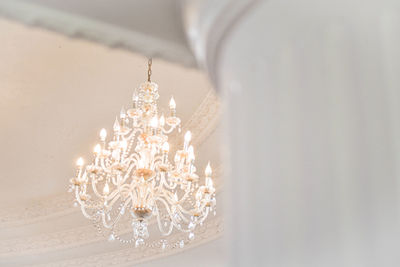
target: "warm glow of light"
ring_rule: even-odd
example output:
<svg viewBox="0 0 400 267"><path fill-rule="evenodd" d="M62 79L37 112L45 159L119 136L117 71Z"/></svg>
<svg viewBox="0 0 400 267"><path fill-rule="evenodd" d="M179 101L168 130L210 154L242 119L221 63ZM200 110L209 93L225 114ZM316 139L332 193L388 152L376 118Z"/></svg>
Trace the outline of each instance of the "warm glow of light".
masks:
<svg viewBox="0 0 400 267"><path fill-rule="evenodd" d="M164 114L162 114L159 120L159 123L161 127L164 127L165 123L165 119Z"/></svg>
<svg viewBox="0 0 400 267"><path fill-rule="evenodd" d="M127 149L127 145L128 145L126 140L122 140L120 143L122 149L125 150Z"/></svg>
<svg viewBox="0 0 400 267"><path fill-rule="evenodd" d="M126 118L126 112L124 107L122 107L120 113L120 118L122 119Z"/></svg>
<svg viewBox="0 0 400 267"><path fill-rule="evenodd" d="M174 99L175 98L171 97L169 104L170 109L175 109L176 108L176 104Z"/></svg>
<svg viewBox="0 0 400 267"><path fill-rule="evenodd" d="M109 187L108 183L106 183L103 189L103 193L104 195L108 195L110 190Z"/></svg>
<svg viewBox="0 0 400 267"><path fill-rule="evenodd" d="M189 162L193 161L195 158L193 146L191 146L193 145L189 146L188 151L188 158Z"/></svg>
<svg viewBox="0 0 400 267"><path fill-rule="evenodd" d="M100 144L97 144L94 148L94 152L95 154L99 154L101 150L101 148Z"/></svg>
<svg viewBox="0 0 400 267"><path fill-rule="evenodd" d="M169 146L168 142L164 142L164 144L162 146L162 151L164 152L168 152L169 150Z"/></svg>
<svg viewBox="0 0 400 267"><path fill-rule="evenodd" d="M117 117L116 119L113 126L114 131L116 132L120 131L120 125Z"/></svg>
<svg viewBox="0 0 400 267"><path fill-rule="evenodd" d="M139 97L138 96L137 90L136 88L132 96L132 100L136 102L137 102Z"/></svg>
<svg viewBox="0 0 400 267"><path fill-rule="evenodd" d="M128 113L123 106L112 127L99 130L100 139L93 149L93 160L85 163L82 157L77 160L76 175L70 181L69 191L74 194L76 205L80 205L84 216L93 220L99 232L103 226L110 235L108 241L118 240L124 243L134 243L135 247L144 246L156 248L160 243L164 244L164 240L156 240L158 236L167 236L176 230L189 234L189 239L192 240L194 236L193 230L205 220L212 213L215 217L216 197L216 190L213 184L212 170L209 162L205 168L202 180L196 172L195 160L198 151L194 152L194 144L190 144L196 135L192 136L190 131L181 132L181 120L176 113L176 103L172 96L166 110L158 107L157 101L159 97L158 85L150 80L152 60L148 61L148 80L139 85L132 97ZM124 224L117 225L119 221L128 222L129 219L132 226L133 235L128 239L120 239L112 229L122 229ZM149 240L149 230L158 229L160 233ZM119 220L126 210L132 215L123 220ZM162 201L163 212L158 212L157 201ZM187 239L183 236L178 245L182 248ZM148 228L153 219L158 226ZM183 144L173 139L178 135ZM164 247L176 248L171 245ZM161 110L167 113L162 114Z"/></svg>
<svg viewBox="0 0 400 267"><path fill-rule="evenodd" d="M103 142L105 140L107 136L107 132L106 129L102 128L104 129L101 129L100 134L100 138Z"/></svg>
<svg viewBox="0 0 400 267"><path fill-rule="evenodd" d="M157 128L158 126L158 120L157 116L154 116L150 121L150 126L153 128Z"/></svg>
<svg viewBox="0 0 400 267"><path fill-rule="evenodd" d="M189 143L192 137L192 135L190 131L187 131L184 137L184 139L185 143Z"/></svg>
<svg viewBox="0 0 400 267"><path fill-rule="evenodd" d="M205 170L205 175L208 177L212 175L212 170L210 164L210 162L208 162L208 163Z"/></svg>
<svg viewBox="0 0 400 267"><path fill-rule="evenodd" d="M82 167L84 163L84 161L82 157L78 158L78 159L76 163L78 167Z"/></svg>

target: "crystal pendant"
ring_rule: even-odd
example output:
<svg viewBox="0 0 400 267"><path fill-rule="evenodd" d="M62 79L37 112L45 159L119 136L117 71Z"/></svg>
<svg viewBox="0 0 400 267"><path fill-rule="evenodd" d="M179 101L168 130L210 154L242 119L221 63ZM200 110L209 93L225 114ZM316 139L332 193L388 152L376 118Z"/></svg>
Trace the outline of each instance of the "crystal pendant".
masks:
<svg viewBox="0 0 400 267"><path fill-rule="evenodd" d="M193 230L195 228L196 224L191 221L188 225L188 229Z"/></svg>
<svg viewBox="0 0 400 267"><path fill-rule="evenodd" d="M195 236L193 232L190 232L188 236L189 240L193 240Z"/></svg>
<svg viewBox="0 0 400 267"><path fill-rule="evenodd" d="M135 240L136 239L140 237L141 238L147 239L149 236L149 234L147 226L147 222L145 221L136 221L132 223L134 235Z"/></svg>
<svg viewBox="0 0 400 267"><path fill-rule="evenodd" d="M166 249L167 245L167 241L165 240L161 240L161 249L164 250Z"/></svg>
<svg viewBox="0 0 400 267"><path fill-rule="evenodd" d="M115 239L115 235L114 234L110 234L109 238L108 236L108 241L111 242L113 242Z"/></svg>
<svg viewBox="0 0 400 267"><path fill-rule="evenodd" d="M138 238L135 243L135 246L136 248L144 244L144 240L142 238Z"/></svg>

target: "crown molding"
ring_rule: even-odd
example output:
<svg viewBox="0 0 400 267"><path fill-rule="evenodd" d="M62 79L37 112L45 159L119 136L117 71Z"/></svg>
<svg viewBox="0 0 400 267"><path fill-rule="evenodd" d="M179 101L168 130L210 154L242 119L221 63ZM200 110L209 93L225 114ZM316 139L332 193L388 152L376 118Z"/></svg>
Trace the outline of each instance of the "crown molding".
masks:
<svg viewBox="0 0 400 267"><path fill-rule="evenodd" d="M192 241L189 242L186 235L182 233L171 235L166 238L168 244L173 244L181 240L185 240L185 244L184 248L174 248L168 247L163 252L158 248L148 248L136 249L132 247L111 252L91 255L87 257L78 258L36 265L32 265L30 266L43 267L60 267L83 266L87 267L94 266L132 266L132 265L183 252L188 249L193 248L221 237L223 232L223 221L220 216L216 218L208 221L201 227L195 230L196 238Z"/></svg>
<svg viewBox="0 0 400 267"><path fill-rule="evenodd" d="M62 11L26 1L4 0L0 2L0 16L23 23L27 25L44 28L48 30L57 32L73 38L77 38L99 43L109 47L116 47L144 55L148 57L161 58L171 62L178 63L188 67L196 67L197 63L189 48L183 44L163 39L136 31L124 29L102 21Z"/></svg>

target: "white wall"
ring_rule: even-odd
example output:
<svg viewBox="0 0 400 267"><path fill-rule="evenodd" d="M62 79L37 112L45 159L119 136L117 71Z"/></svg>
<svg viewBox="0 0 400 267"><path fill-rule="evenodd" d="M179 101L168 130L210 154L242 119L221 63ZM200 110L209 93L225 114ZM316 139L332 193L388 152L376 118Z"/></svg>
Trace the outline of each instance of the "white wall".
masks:
<svg viewBox="0 0 400 267"><path fill-rule="evenodd" d="M231 31L218 51L217 78L220 90L227 101L226 117L229 121L227 131L231 172L227 179L232 179L232 194L230 200L231 266L399 266L399 234L400 124L400 9L398 1L271 1L258 2Z"/></svg>

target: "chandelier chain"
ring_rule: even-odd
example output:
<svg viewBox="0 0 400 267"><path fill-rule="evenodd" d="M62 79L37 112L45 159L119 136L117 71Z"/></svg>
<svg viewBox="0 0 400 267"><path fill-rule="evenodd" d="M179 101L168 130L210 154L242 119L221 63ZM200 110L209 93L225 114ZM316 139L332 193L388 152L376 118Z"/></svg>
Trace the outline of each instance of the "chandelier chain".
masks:
<svg viewBox="0 0 400 267"><path fill-rule="evenodd" d="M152 64L152 58L149 58L148 61L148 77L147 81L150 82L151 82L152 68L151 70Z"/></svg>

